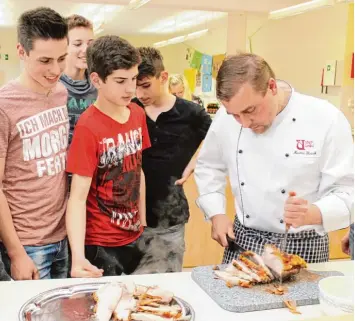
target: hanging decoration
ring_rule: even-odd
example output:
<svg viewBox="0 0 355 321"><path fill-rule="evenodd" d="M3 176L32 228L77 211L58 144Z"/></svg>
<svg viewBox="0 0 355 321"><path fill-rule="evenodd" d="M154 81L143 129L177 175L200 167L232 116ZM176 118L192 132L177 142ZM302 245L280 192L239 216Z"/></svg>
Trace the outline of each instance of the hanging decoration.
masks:
<svg viewBox="0 0 355 321"><path fill-rule="evenodd" d="M204 54L202 58L202 73L205 75L212 75L212 63L213 59L212 56Z"/></svg>
<svg viewBox="0 0 355 321"><path fill-rule="evenodd" d="M184 75L189 85L192 94L198 87L202 92L207 93L211 92L213 89L213 78L216 78L219 69L222 63L226 56L225 54L221 54L212 56L212 55L205 54L191 47L187 47L185 55L185 59L190 67L184 71Z"/></svg>
<svg viewBox="0 0 355 321"><path fill-rule="evenodd" d="M185 69L184 71L184 75L189 86L189 88L192 94L195 90L196 86L196 80L197 70L192 68L188 69Z"/></svg>
<svg viewBox="0 0 355 321"><path fill-rule="evenodd" d="M212 70L212 74L213 78L217 78L217 76L219 69L223 62L226 56L225 54L219 54L221 55L217 55L213 56Z"/></svg>
<svg viewBox="0 0 355 321"><path fill-rule="evenodd" d="M212 90L212 75L208 74L203 74L202 83L202 92L211 92Z"/></svg>
<svg viewBox="0 0 355 321"><path fill-rule="evenodd" d="M192 61L191 59L190 67L195 69L200 70L202 61L203 54L200 52L196 50L195 50L193 54Z"/></svg>

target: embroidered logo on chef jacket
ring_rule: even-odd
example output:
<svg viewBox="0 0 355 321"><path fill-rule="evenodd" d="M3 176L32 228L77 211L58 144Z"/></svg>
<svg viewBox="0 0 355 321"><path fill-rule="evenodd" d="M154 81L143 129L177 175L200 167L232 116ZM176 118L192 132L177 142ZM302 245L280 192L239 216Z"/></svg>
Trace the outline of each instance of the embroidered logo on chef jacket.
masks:
<svg viewBox="0 0 355 321"><path fill-rule="evenodd" d="M311 157L318 157L320 156L319 149L318 151L313 140L307 140L297 139L296 142L296 147L294 151L294 155L308 156Z"/></svg>

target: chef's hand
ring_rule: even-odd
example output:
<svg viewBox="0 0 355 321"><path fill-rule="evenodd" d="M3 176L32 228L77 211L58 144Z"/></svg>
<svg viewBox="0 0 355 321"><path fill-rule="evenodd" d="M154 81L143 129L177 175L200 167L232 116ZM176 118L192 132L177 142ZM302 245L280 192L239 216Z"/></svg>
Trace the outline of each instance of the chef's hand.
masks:
<svg viewBox="0 0 355 321"><path fill-rule="evenodd" d="M349 235L350 231L348 231L346 235L342 238L341 243L342 250L344 254L350 255L349 240Z"/></svg>
<svg viewBox="0 0 355 321"><path fill-rule="evenodd" d="M228 247L227 234L231 239L235 239L235 236L233 230L233 224L227 216L227 215L223 214L220 214L216 215L211 218L212 224L212 228L211 232L212 238L224 247Z"/></svg>
<svg viewBox="0 0 355 321"><path fill-rule="evenodd" d="M32 259L25 252L22 254L18 255L11 258L11 275L12 279L17 280L35 280L39 279L39 273L37 268Z"/></svg>
<svg viewBox="0 0 355 321"><path fill-rule="evenodd" d="M81 259L73 259L73 261L71 269L71 277L76 278L95 278L102 277L103 275L103 269L99 269L95 266L90 263L87 259L83 258Z"/></svg>
<svg viewBox="0 0 355 321"><path fill-rule="evenodd" d="M309 204L307 200L300 198L296 197L296 192L290 192L285 204L284 211L284 220L287 225L297 228L306 225L322 225L322 215L319 208L313 204Z"/></svg>
<svg viewBox="0 0 355 321"><path fill-rule="evenodd" d="M309 209L308 202L308 201L301 198L297 198L295 192L289 192L289 196L287 200L286 201L284 209L285 213L284 214L284 219L285 223L295 228L305 225L306 225L307 215Z"/></svg>

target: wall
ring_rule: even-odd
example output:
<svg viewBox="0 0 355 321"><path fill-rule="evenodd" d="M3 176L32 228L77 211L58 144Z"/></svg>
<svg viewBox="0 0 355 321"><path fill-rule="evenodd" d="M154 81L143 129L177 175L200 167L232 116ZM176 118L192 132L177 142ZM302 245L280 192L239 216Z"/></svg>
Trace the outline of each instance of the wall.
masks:
<svg viewBox="0 0 355 321"><path fill-rule="evenodd" d="M253 38L253 46L254 52L264 57L270 64L278 77L288 81L299 91L311 95L327 99L339 107L341 99L341 88L329 88L329 95L321 94L320 80L321 82L321 71L327 60L331 59L344 60L344 56L348 10L348 5L342 4L334 7L330 7L319 9L315 11L284 19L269 21L265 24ZM341 67L339 72L342 73Z"/></svg>
<svg viewBox="0 0 355 321"><path fill-rule="evenodd" d="M354 53L354 4L349 4L347 24L346 39L344 58L344 68L343 83L341 101L341 108L344 113L350 121L353 128L354 122L354 109L353 111L354 103L354 79L350 78L350 73L352 60L352 56ZM352 104L352 110L350 106L348 106Z"/></svg>
<svg viewBox="0 0 355 321"><path fill-rule="evenodd" d="M212 55L217 54L224 53L226 49L227 35L227 28L226 21L222 21L217 27L210 30L208 34L202 37L183 43L176 44L165 47L159 48L164 58L165 66L170 73L181 73L185 69L190 67L185 59L186 48L191 47L204 53ZM123 35L121 36L136 46L152 46L153 43L171 38L173 36L161 36L157 37L151 36L141 36Z"/></svg>
<svg viewBox="0 0 355 321"><path fill-rule="evenodd" d="M348 15L348 4L339 4L333 7L324 8L292 17L271 21L266 19L267 15L259 14L248 14L247 21L247 37L253 35L252 40L253 52L263 56L271 65L275 71L277 76L290 82L298 91L328 100L338 107L342 106L343 91L341 87L328 88L328 94L321 94L321 71L327 60L334 59L339 60L338 78L343 78L344 55L345 51ZM185 52L188 45L198 50L211 55L226 52L227 36L227 18L215 28L211 29L207 35L185 44L178 44L160 48L164 56L166 68L172 73L181 73L188 65L185 59ZM135 37L135 43L151 44L156 41L147 41L148 37ZM248 41L245 48L249 50ZM349 113L348 118L352 118Z"/></svg>
<svg viewBox="0 0 355 321"><path fill-rule="evenodd" d="M20 61L17 55L16 47L17 43L16 29L0 28L0 52L1 56L0 63L0 74L3 74L0 77L0 87L6 82L17 77L20 72ZM9 60L5 61L4 58L4 54L9 54Z"/></svg>

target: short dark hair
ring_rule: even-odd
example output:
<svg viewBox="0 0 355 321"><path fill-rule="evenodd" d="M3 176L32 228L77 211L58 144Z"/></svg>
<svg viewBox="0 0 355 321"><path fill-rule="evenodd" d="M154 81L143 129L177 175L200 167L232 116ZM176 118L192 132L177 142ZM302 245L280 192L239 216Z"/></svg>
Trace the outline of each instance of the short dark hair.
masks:
<svg viewBox="0 0 355 321"><path fill-rule="evenodd" d="M60 40L68 37L68 28L67 24L65 20L60 14L53 10L49 8L45 7L40 7L35 9L24 12L19 18L17 27L18 41L23 47L27 54L33 49L33 44L35 40L40 39L47 40L51 39Z"/></svg>
<svg viewBox="0 0 355 321"><path fill-rule="evenodd" d="M139 72L138 79L142 79L146 77L159 77L162 71L166 70L165 69L163 62L163 57L160 52L160 51L155 48L151 47L139 47L138 50L140 54L142 61L139 66Z"/></svg>
<svg viewBox="0 0 355 321"><path fill-rule="evenodd" d="M122 69L127 70L139 64L141 60L138 50L127 41L117 36L109 35L100 37L94 41L92 45L87 48L87 61L89 73L96 72L103 81L116 70Z"/></svg>
<svg viewBox="0 0 355 321"><path fill-rule="evenodd" d="M65 19L67 23L68 27L68 31L69 31L76 28L82 28L93 29L93 25L91 21L90 21L84 17L76 14L73 14Z"/></svg>
<svg viewBox="0 0 355 321"><path fill-rule="evenodd" d="M218 99L228 101L237 93L242 85L249 82L255 91L259 92L265 95L268 87L268 82L270 78L275 78L275 74L267 62L260 56L250 53L242 53L227 57L223 62L218 72L216 80L216 94Z"/></svg>

